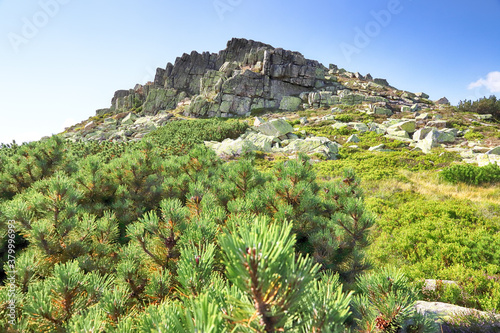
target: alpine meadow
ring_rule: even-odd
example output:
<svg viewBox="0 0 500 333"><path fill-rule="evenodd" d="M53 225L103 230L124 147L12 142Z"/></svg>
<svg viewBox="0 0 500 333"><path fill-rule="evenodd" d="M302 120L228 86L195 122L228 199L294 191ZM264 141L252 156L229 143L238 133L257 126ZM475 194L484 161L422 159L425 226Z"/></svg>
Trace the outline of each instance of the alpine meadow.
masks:
<svg viewBox="0 0 500 333"><path fill-rule="evenodd" d="M64 132L32 142L3 144L0 149L0 331L9 333L52 332L62 333L241 332L364 332L500 332L500 102L494 95L452 104L445 98L434 101L425 93L399 90L384 79L307 59L302 54L244 38L232 38L219 53L193 51L156 70L154 80L114 93L110 107L97 110L94 116L66 128Z"/></svg>

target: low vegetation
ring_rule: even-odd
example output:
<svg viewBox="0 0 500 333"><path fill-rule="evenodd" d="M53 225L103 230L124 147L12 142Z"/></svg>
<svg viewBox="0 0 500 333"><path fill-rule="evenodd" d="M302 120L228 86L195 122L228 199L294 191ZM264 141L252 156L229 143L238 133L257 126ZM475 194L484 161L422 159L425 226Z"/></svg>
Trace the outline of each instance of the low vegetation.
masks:
<svg viewBox="0 0 500 333"><path fill-rule="evenodd" d="M225 162L201 144L205 141L239 137L249 126L246 121L212 119L172 121L135 143L66 143L56 136L35 143L3 145L0 150L0 252L3 262L0 272L3 284L0 290L0 317L9 318L9 221L15 220L16 326L2 320L1 332L398 332L431 332L440 329L432 318L419 315L413 307L415 300L440 301L491 312L491 316L457 316L448 321L447 328L478 330L500 310L500 189L500 168L494 164L483 167L459 164L459 155L437 148L427 155L413 150L405 143L370 132L362 134L347 128L333 129L329 120L300 127L300 131L329 138L343 144L337 160L320 160L301 155L293 158L258 152ZM371 121L353 108L341 116L342 121ZM462 111L453 115L455 127L468 126ZM423 288L425 279L438 280L433 290ZM367 152L366 148L383 144L386 151ZM473 103L460 105L458 112L480 106ZM357 134L359 142L345 143L351 134ZM480 133L495 134L486 128L477 128ZM314 111L300 111L299 116L312 115ZM322 117L325 110L315 110L315 115Z"/></svg>

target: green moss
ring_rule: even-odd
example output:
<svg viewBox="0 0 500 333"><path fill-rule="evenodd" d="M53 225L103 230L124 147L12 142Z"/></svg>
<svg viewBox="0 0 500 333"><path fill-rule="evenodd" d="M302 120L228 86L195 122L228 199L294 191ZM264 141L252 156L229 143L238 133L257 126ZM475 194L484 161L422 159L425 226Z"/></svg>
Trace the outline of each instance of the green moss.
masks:
<svg viewBox="0 0 500 333"><path fill-rule="evenodd" d="M400 170L418 171L425 170L436 170L449 165L458 158L456 154L452 153L444 154L435 153L429 154L405 150L389 152L370 152L357 149L346 149L344 148L340 150L340 159L321 163L314 166L319 176L324 177L337 177L341 175L343 169L348 168L352 168L362 180L377 180L393 178L403 180L400 175Z"/></svg>
<svg viewBox="0 0 500 333"><path fill-rule="evenodd" d="M480 140L485 138L485 136L481 133L474 131L470 131L466 133L465 132L464 138L468 140Z"/></svg>

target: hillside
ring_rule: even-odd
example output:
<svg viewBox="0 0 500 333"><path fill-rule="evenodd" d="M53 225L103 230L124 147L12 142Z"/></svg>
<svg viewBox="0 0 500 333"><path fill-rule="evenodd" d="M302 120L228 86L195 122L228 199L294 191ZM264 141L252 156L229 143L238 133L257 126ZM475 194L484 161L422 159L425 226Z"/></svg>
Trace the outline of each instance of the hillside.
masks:
<svg viewBox="0 0 500 333"><path fill-rule="evenodd" d="M327 66L296 53L251 40L232 39L220 53L192 52L157 70L154 81L114 93L110 107L50 138L27 144L0 147L0 221L2 261L0 300L1 331L10 332L443 332L496 332L500 330L500 188L500 125L494 99L489 99L453 106L444 98L432 102L424 92L413 93L392 87L385 79L350 72L331 64Z"/></svg>
<svg viewBox="0 0 500 333"><path fill-rule="evenodd" d="M110 108L97 110L96 116L69 128L62 136L73 141L125 141L141 139L144 135L167 122L186 118L215 117L231 118L238 117L245 119L255 115L264 115L268 118L284 117L289 121L315 128L324 127L323 134L353 130L361 133L370 132L382 134L391 141L397 140L410 147L428 153L433 147L441 147L458 154L468 162L477 162L480 166L500 161L496 152L490 153L491 149L500 145L500 127L489 114L458 113L445 98L432 102L425 93L413 93L392 88L385 79L372 78L370 74L351 73L332 64L327 67L315 61L304 58L300 53L273 48L269 45L245 39L233 39L227 43L227 48L216 54L192 52L176 59L174 64L169 63L165 69L158 68L155 80L144 85L138 84L131 90L117 90L112 99ZM322 121L330 121L331 129L326 126L317 126ZM338 138L337 143L344 144L347 138Z"/></svg>

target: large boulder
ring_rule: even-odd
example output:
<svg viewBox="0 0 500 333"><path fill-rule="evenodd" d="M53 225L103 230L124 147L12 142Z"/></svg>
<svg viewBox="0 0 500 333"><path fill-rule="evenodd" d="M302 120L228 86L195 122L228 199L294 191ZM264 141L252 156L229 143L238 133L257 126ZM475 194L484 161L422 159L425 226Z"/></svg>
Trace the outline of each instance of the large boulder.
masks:
<svg viewBox="0 0 500 333"><path fill-rule="evenodd" d="M466 316L471 315L477 318L483 317L488 319L481 330L477 330L477 332L500 332L500 315L496 315L481 311L441 302L416 301L414 306L417 312L425 316L433 318L440 324L445 324L442 322L449 322L454 317L458 315ZM464 330L459 332L470 332L464 326ZM437 332L447 332L449 331L441 329Z"/></svg>
<svg viewBox="0 0 500 333"><path fill-rule="evenodd" d="M449 100L445 97L444 97L440 98L441 99L435 101L436 104L441 105L448 105L450 104Z"/></svg>
<svg viewBox="0 0 500 333"><path fill-rule="evenodd" d="M492 149L487 152L486 153L486 154L491 155L500 155L500 146L499 146L497 147L496 147Z"/></svg>
<svg viewBox="0 0 500 333"><path fill-rule="evenodd" d="M171 110L177 107L178 100L177 91L173 89L167 89L157 88L155 89L151 89L148 94L143 106L143 110L146 115L155 115L158 111L163 110Z"/></svg>
<svg viewBox="0 0 500 333"><path fill-rule="evenodd" d="M239 156L247 152L256 151L261 149L248 140L239 138L235 140L227 139L221 142L205 142L205 145L210 148L213 149L218 156Z"/></svg>
<svg viewBox="0 0 500 333"><path fill-rule="evenodd" d="M415 92L415 96L426 99L429 99L429 95L425 93L421 92L417 92L416 94Z"/></svg>
<svg viewBox="0 0 500 333"><path fill-rule="evenodd" d="M434 121L429 121L427 124L428 127L445 128L447 127L447 122L444 120L432 120Z"/></svg>
<svg viewBox="0 0 500 333"><path fill-rule="evenodd" d="M357 122L351 122L347 124L352 127L354 129L362 133L369 131L369 127L366 124Z"/></svg>
<svg viewBox="0 0 500 333"><path fill-rule="evenodd" d="M381 107L375 107L374 109L374 113L378 115L384 115L389 116L393 115L393 113L390 109Z"/></svg>
<svg viewBox="0 0 500 333"><path fill-rule="evenodd" d="M272 120L268 122L264 123L257 127L255 127L255 130L265 135L270 136L278 137L283 136L289 133L293 132L293 128L288 122L283 119L275 119L277 120Z"/></svg>
<svg viewBox="0 0 500 333"><path fill-rule="evenodd" d="M318 153L324 156L329 159L334 159L338 154L339 145L335 143L324 137L312 137L302 140L293 140L285 147L279 149L278 151L286 153L302 153L311 154Z"/></svg>
<svg viewBox="0 0 500 333"><path fill-rule="evenodd" d="M348 143L359 143L361 141L357 135L355 134L351 135L346 141Z"/></svg>
<svg viewBox="0 0 500 333"><path fill-rule="evenodd" d="M412 120L408 120L410 121L404 121L398 124L397 126L402 130L408 133L412 133L415 132L416 128L416 122Z"/></svg>
<svg viewBox="0 0 500 333"><path fill-rule="evenodd" d="M416 147L426 154L430 153L432 148L434 147L438 147L439 145L437 138L438 136L437 130L433 129L425 136L425 138L419 141L416 145Z"/></svg>
<svg viewBox="0 0 500 333"><path fill-rule="evenodd" d="M249 141L254 145L259 148L260 151L269 152L270 152L272 147L273 143L277 141L277 138L273 136L268 136L261 133L254 132L250 132L248 135L244 136L245 139Z"/></svg>
<svg viewBox="0 0 500 333"><path fill-rule="evenodd" d="M137 116L135 114L131 113L129 113L126 117L122 119L121 124L124 125L130 125L134 124L134 123L137 118Z"/></svg>
<svg viewBox="0 0 500 333"><path fill-rule="evenodd" d="M413 140L415 141L419 141L425 139L425 138L432 130L432 128L427 127L417 130L413 135Z"/></svg>
<svg viewBox="0 0 500 333"><path fill-rule="evenodd" d="M302 101L300 98L291 96L287 96L283 97L280 103L280 110L291 111L297 111L302 103Z"/></svg>

